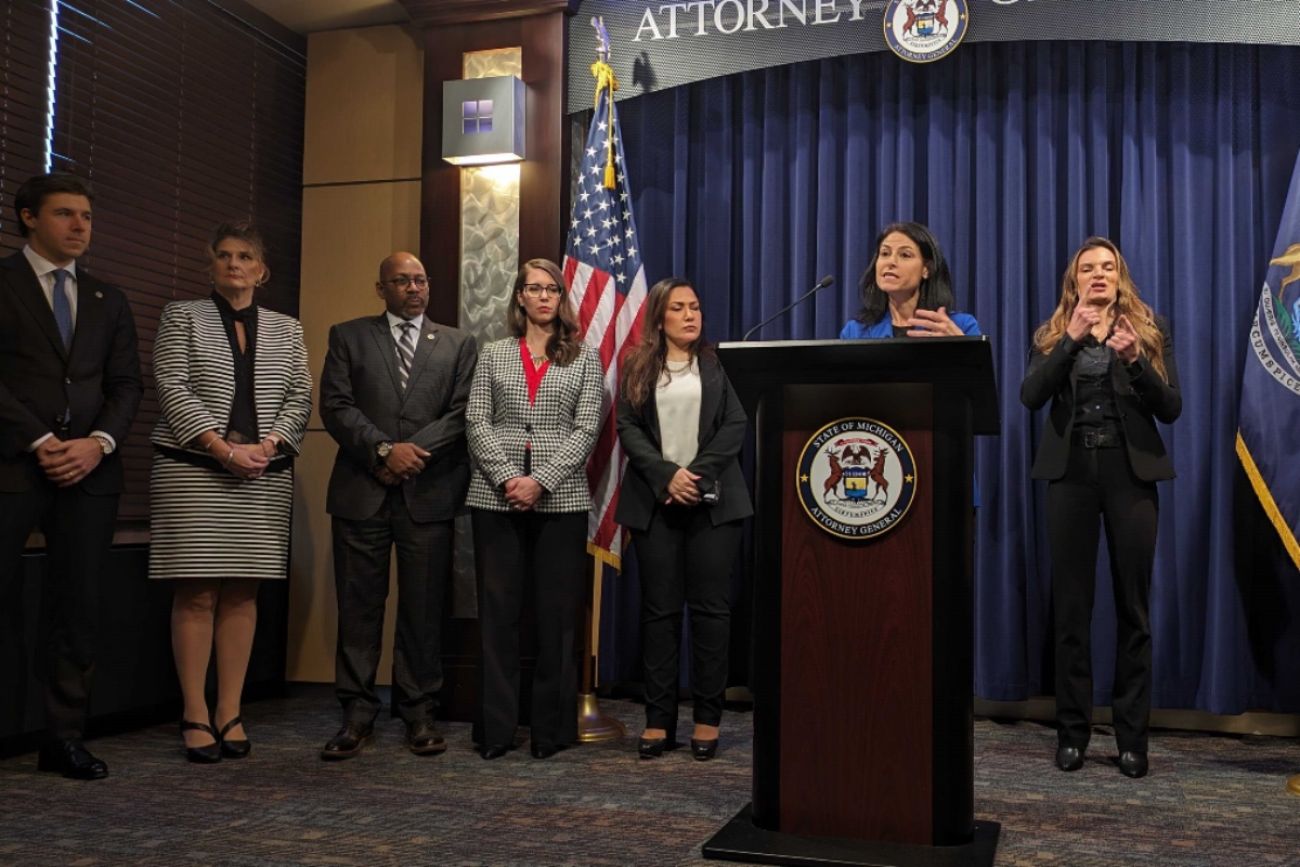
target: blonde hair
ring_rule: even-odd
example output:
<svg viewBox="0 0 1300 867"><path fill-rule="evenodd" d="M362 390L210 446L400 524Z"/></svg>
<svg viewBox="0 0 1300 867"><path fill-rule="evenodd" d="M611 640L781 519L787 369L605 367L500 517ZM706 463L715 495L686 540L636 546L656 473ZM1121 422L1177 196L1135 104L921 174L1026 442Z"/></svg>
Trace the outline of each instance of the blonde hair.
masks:
<svg viewBox="0 0 1300 867"><path fill-rule="evenodd" d="M1050 353L1065 334L1070 320L1080 300L1076 274L1079 260L1083 254L1090 250L1100 248L1108 250L1114 255L1118 267L1117 295L1113 307L1114 318L1126 316L1137 334L1140 354L1145 356L1162 380L1169 381L1163 356L1163 336L1156 324L1154 312L1139 296L1126 262L1116 245L1107 238L1094 236L1087 239L1074 254L1063 276L1060 301L1052 316L1036 330L1033 340L1035 350L1045 355Z"/></svg>

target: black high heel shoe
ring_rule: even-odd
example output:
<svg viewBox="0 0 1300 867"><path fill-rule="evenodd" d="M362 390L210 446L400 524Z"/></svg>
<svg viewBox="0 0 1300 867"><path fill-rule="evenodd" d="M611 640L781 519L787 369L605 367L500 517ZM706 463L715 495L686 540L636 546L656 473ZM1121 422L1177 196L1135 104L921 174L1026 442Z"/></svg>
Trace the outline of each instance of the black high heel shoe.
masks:
<svg viewBox="0 0 1300 867"><path fill-rule="evenodd" d="M660 758L664 752L675 749L680 745L669 737L665 736L660 738L650 738L640 737L638 745L638 753L641 760Z"/></svg>
<svg viewBox="0 0 1300 867"><path fill-rule="evenodd" d="M220 762L222 754L218 735L211 726L205 723L198 723L182 719L179 724L183 740L185 731L202 731L212 736L214 740L213 744L196 747L191 747L183 743L187 760L192 763L209 764Z"/></svg>
<svg viewBox="0 0 1300 867"><path fill-rule="evenodd" d="M706 761L712 759L716 755L719 739L715 738L707 740L692 738L690 743L693 758L697 761Z"/></svg>
<svg viewBox="0 0 1300 867"><path fill-rule="evenodd" d="M227 739L226 736L233 728L242 724L242 718L237 716L223 726L217 736L220 746L221 755L230 759L241 759L247 757L251 750L251 742L247 738L236 740Z"/></svg>

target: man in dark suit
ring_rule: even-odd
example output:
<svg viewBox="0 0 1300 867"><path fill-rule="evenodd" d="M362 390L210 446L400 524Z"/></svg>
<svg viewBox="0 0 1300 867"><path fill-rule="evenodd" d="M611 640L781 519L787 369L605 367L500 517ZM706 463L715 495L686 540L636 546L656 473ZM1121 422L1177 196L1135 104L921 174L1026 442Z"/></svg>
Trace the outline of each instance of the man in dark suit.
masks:
<svg viewBox="0 0 1300 867"><path fill-rule="evenodd" d="M391 709L405 721L407 747L418 756L441 753L447 747L434 722L442 679L440 636L443 605L451 570L454 516L465 500L469 474L464 415L477 355L475 339L460 330L433 323L424 315L430 295L425 269L415 255L398 251L382 261L376 291L387 310L378 316L360 318L332 327L321 384L320 416L339 448L328 487L327 510L331 513L339 623L336 659L336 693L344 710L344 725L320 752L323 760L354 757L369 742L380 705L375 686L392 547L397 549L398 600Z"/></svg>
<svg viewBox="0 0 1300 867"><path fill-rule="evenodd" d="M28 536L38 525L45 537L48 577L42 588L41 663L49 739L40 751L39 768L79 779L107 777L107 765L87 751L82 743L93 664L99 571L112 539L123 475L119 453L143 394L135 327L127 300L119 290L94 278L76 263L91 241L92 193L81 179L57 172L35 177L20 186L14 201L26 247L0 262L0 575L5 583L21 581L20 559ZM15 597L16 583L0 590L7 602ZM20 700L7 694L0 701Z"/></svg>

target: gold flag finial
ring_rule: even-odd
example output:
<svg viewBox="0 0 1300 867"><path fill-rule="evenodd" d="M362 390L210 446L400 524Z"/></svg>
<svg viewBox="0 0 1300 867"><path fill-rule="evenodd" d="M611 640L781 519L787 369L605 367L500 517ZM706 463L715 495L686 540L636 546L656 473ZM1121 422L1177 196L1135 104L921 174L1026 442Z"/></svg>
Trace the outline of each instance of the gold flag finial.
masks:
<svg viewBox="0 0 1300 867"><path fill-rule="evenodd" d="M603 181L604 188L611 190L615 188L616 173L615 146L616 142L614 117L615 109L614 94L619 88L618 81L609 60L611 52L608 33L600 16L596 16L591 19L591 24L596 29L598 44L598 59L591 67L591 71L596 80L594 107L598 109L602 95L607 92L609 103L609 127L606 140L606 162Z"/></svg>

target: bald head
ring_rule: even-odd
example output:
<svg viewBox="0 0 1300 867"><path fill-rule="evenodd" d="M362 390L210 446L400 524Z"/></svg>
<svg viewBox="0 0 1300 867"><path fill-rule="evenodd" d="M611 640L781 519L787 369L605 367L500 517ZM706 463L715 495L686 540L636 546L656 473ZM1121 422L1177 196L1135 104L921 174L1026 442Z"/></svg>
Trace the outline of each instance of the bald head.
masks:
<svg viewBox="0 0 1300 867"><path fill-rule="evenodd" d="M381 282L389 279L397 273L401 273L409 269L418 269L418 273L425 273L422 264L416 256L408 252L398 251L391 254L381 261L379 271L379 278Z"/></svg>
<svg viewBox="0 0 1300 867"><path fill-rule="evenodd" d="M411 319L423 314L428 305L429 291L425 269L417 257L407 252L394 252L380 263L379 279L376 285L377 294L384 302L388 312L401 318Z"/></svg>

